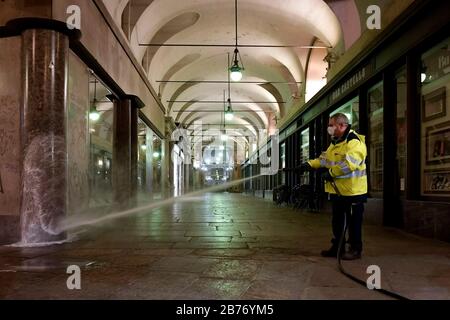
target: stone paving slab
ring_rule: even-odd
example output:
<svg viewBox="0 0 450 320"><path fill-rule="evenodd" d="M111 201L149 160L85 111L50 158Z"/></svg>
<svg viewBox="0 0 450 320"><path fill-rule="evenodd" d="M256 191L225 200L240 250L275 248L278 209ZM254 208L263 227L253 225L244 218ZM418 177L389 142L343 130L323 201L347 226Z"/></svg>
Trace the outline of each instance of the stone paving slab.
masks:
<svg viewBox="0 0 450 320"><path fill-rule="evenodd" d="M216 236L218 237L212 236L214 237L191 237L190 240L192 242L231 242L232 238L231 236L227 237Z"/></svg>
<svg viewBox="0 0 450 320"><path fill-rule="evenodd" d="M155 263L150 267L150 270L157 270L175 272L183 272L200 273L208 269L212 265L218 263L219 261L218 259L210 258L200 258L192 256L184 256L182 257L164 257Z"/></svg>
<svg viewBox="0 0 450 320"><path fill-rule="evenodd" d="M137 279L132 280L128 286L120 288L112 294L111 298L116 299L130 299L149 300L153 299L157 300L166 299L174 299L179 292L181 292L190 286L196 281L198 280L198 275L192 273L170 272L158 272L152 271Z"/></svg>
<svg viewBox="0 0 450 320"><path fill-rule="evenodd" d="M240 243L232 242L231 243L225 242L190 242L186 243L176 243L173 248L190 248L195 249L200 248L221 249L244 249L248 248L248 247L247 243L243 243L239 242Z"/></svg>
<svg viewBox="0 0 450 320"><path fill-rule="evenodd" d="M214 230L210 231L187 231L184 236L191 237L207 237L209 236L226 237L240 236L242 235L240 231L238 230L233 230L221 231Z"/></svg>
<svg viewBox="0 0 450 320"><path fill-rule="evenodd" d="M253 281L249 288L241 298L247 300L298 300L302 298L302 294L305 288L305 284L303 279L277 279L277 281L269 280L259 280Z"/></svg>
<svg viewBox="0 0 450 320"><path fill-rule="evenodd" d="M176 299L186 299L186 297L195 300L233 300L238 299L247 291L251 284L250 280L228 280L209 278L201 278L173 298Z"/></svg>
<svg viewBox="0 0 450 320"><path fill-rule="evenodd" d="M237 194L216 193L205 195L204 201L178 203L108 223L103 226L85 227L77 231L77 236L73 242L48 247L24 248L0 246L0 298L5 299L290 299L391 299L355 283L339 272L336 259L320 257L319 252L330 247L331 219L329 213L308 213L286 207L275 207L268 201ZM368 276L367 267L374 264L381 268L381 286L414 299L450 299L450 244L408 234L396 229L364 225L364 250L362 260L342 262L347 271L364 281ZM82 276L82 290L68 290L66 267L72 264L80 265Z"/></svg>
<svg viewBox="0 0 450 320"><path fill-rule="evenodd" d="M231 260L227 259L219 262L213 265L202 273L202 277L215 278L229 279L233 280L244 279L253 279L258 272L261 267L262 263L258 261L246 260Z"/></svg>
<svg viewBox="0 0 450 320"><path fill-rule="evenodd" d="M372 291L362 287L354 287L350 288L346 287L307 287L303 292L300 297L300 299L305 300L319 299L320 300L392 300L392 298L386 296L374 291Z"/></svg>

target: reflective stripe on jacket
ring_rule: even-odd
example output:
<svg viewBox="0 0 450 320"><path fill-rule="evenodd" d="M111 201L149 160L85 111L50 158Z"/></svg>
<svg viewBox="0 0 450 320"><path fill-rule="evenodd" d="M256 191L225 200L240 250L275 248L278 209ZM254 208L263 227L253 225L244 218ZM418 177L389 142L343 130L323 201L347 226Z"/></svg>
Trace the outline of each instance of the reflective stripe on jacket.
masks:
<svg viewBox="0 0 450 320"><path fill-rule="evenodd" d="M331 143L326 152L316 159L307 161L313 169L324 168L328 168L331 175L332 176L341 195L346 196L362 195L367 193L367 176L365 160L367 155L367 149L365 143L365 137L352 130L350 130L345 139ZM336 192L329 182L325 182L325 192L336 194Z"/></svg>

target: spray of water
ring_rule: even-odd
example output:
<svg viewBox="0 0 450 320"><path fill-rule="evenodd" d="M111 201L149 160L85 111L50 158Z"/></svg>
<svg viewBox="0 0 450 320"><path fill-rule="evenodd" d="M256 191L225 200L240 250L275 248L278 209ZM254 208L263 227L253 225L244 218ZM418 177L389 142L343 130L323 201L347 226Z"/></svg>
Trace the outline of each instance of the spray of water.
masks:
<svg viewBox="0 0 450 320"><path fill-rule="evenodd" d="M22 242L14 243L9 245L5 245L8 247L27 248L41 247L45 247L49 246L58 245L75 241L77 238L70 237L67 239L59 241L44 242L30 243Z"/></svg>
<svg viewBox="0 0 450 320"><path fill-rule="evenodd" d="M63 232L83 226L90 226L94 225L115 219L136 214L145 210L150 210L177 202L182 201L196 201L200 200L199 196L205 193L219 191L226 189L234 185L239 184L251 179L257 178L262 175L256 175L254 176L232 181L215 186L210 187L195 191L176 197L169 198L146 205L134 208L116 212L113 212L104 216L95 218L89 217L90 218L69 217L61 222L57 229L58 232Z"/></svg>

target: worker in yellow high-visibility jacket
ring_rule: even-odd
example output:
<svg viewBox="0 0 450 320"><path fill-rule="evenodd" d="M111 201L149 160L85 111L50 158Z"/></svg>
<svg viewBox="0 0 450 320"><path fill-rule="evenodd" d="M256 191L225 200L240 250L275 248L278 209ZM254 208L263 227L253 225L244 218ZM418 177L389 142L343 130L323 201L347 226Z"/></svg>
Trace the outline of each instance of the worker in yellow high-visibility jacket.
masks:
<svg viewBox="0 0 450 320"><path fill-rule="evenodd" d="M310 160L300 166L300 171L304 171L322 168L326 168L324 173L325 185L325 191L329 193L332 204L332 228L333 232L332 247L328 250L321 251L322 256L329 257L336 257L338 252L339 243L343 230L345 217L348 224L350 250L343 255L341 259L350 260L361 258L362 246L362 222L363 218L364 204L367 200L367 177L365 160L367 155L367 150L364 137L352 130L348 119L345 114L337 113L330 117L327 131L332 137L332 141L326 152L316 159ZM332 186L332 182L335 183L336 189ZM341 248L341 252L345 252L344 248Z"/></svg>

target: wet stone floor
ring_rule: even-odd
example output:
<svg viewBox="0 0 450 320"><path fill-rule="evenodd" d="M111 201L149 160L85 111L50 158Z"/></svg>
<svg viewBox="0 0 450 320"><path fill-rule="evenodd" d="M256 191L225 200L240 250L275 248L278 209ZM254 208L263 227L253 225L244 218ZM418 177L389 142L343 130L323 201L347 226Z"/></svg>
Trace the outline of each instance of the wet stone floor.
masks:
<svg viewBox="0 0 450 320"><path fill-rule="evenodd" d="M319 252L330 247L330 214L296 211L287 207L276 207L271 202L240 194L212 193L191 202L181 202L95 226L78 230L78 240L65 244L36 248L23 248L0 246L0 299L304 299L390 299L385 296L353 282L339 272L335 259L320 257ZM364 280L368 278L367 267L374 264L380 267L382 288L394 291L411 299L450 299L450 244L414 236L395 229L364 225L364 251L362 260L343 262L347 271ZM81 290L67 289L67 268L71 265L78 265L81 271Z"/></svg>

